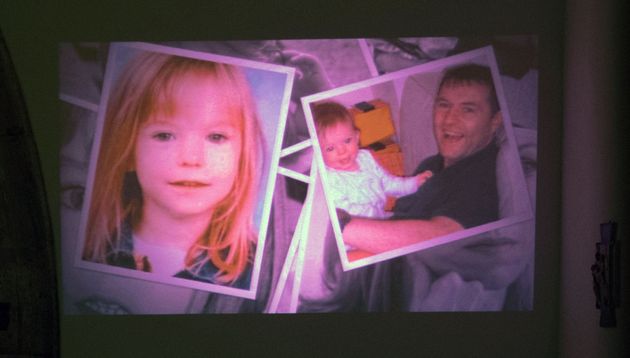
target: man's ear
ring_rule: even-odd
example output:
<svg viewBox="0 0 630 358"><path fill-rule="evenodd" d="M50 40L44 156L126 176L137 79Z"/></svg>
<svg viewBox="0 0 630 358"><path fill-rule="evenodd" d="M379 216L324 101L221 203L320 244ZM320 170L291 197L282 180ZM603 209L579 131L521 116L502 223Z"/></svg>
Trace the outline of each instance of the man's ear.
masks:
<svg viewBox="0 0 630 358"><path fill-rule="evenodd" d="M495 131L499 128L503 121L502 114L502 112L501 111L497 111L491 118L492 126L493 131Z"/></svg>

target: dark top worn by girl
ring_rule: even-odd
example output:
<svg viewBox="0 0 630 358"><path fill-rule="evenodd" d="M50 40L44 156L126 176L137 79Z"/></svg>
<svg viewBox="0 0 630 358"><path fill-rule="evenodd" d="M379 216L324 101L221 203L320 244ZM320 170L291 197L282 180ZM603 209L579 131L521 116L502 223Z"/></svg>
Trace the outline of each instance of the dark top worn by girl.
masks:
<svg viewBox="0 0 630 358"><path fill-rule="evenodd" d="M251 280L252 266L249 262L244 271L237 280L229 284L222 283L216 280L216 276L218 269L213 265L211 260L208 258L206 253L202 253L195 259L195 263L190 267L177 272L173 277L180 278L245 289L249 289ZM136 270L141 269L137 266L133 253L133 239L131 225L126 221L122 226L120 239L116 248L110 247L105 261L109 265L133 269ZM150 271L151 265L146 255L143 259L142 269L145 271Z"/></svg>

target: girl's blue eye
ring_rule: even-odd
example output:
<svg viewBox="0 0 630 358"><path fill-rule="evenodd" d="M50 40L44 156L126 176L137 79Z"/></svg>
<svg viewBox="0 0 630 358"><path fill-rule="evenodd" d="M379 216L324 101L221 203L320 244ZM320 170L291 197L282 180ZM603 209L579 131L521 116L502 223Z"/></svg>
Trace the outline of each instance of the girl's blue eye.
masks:
<svg viewBox="0 0 630 358"><path fill-rule="evenodd" d="M345 139L344 142L344 143L348 144L352 142L352 137L349 137Z"/></svg>
<svg viewBox="0 0 630 358"><path fill-rule="evenodd" d="M174 135L172 133L164 132L160 132L153 134L151 137L159 141L168 141L174 139Z"/></svg>
<svg viewBox="0 0 630 358"><path fill-rule="evenodd" d="M220 133L212 133L207 137L210 142L219 143L221 143L227 140L229 138L225 135Z"/></svg>
<svg viewBox="0 0 630 358"><path fill-rule="evenodd" d="M332 152L334 148L332 147L327 147L324 149L328 152Z"/></svg>

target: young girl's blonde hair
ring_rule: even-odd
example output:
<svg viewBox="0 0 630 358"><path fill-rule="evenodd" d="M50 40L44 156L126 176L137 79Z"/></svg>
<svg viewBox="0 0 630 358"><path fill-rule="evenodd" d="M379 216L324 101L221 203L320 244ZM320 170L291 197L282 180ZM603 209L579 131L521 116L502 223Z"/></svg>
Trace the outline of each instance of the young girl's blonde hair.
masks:
<svg viewBox="0 0 630 358"><path fill-rule="evenodd" d="M188 251L185 259L186 269L194 273L209 259L218 270L215 280L222 283L230 283L236 280L246 269L252 257L256 235L253 230L252 217L256 202L262 156L263 138L255 108L246 79L236 66L158 53L143 53L132 60L121 75L111 95L107 108L93 187L92 202L89 210L83 259L104 263L109 252L118 250L124 225L138 226L142 219L142 193L134 171L136 139L140 128L157 114L172 115L176 105L173 101L173 94L183 77L192 75L205 78L216 86L233 119L239 121L242 132L242 145L237 175L231 191L214 209L206 230ZM198 260L204 253L206 260Z"/></svg>

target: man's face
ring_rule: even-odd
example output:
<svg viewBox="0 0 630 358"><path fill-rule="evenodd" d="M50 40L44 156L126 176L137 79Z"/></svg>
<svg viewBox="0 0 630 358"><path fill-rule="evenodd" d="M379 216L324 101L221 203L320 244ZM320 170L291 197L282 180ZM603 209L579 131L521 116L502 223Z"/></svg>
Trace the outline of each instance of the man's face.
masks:
<svg viewBox="0 0 630 358"><path fill-rule="evenodd" d="M492 113L490 102L490 89L486 85L475 83L461 83L451 84L447 83L442 86L434 103L433 118L433 125L434 133L440 154L444 157L444 165L447 167L475 153L490 143L496 130L502 122L500 112Z"/></svg>

